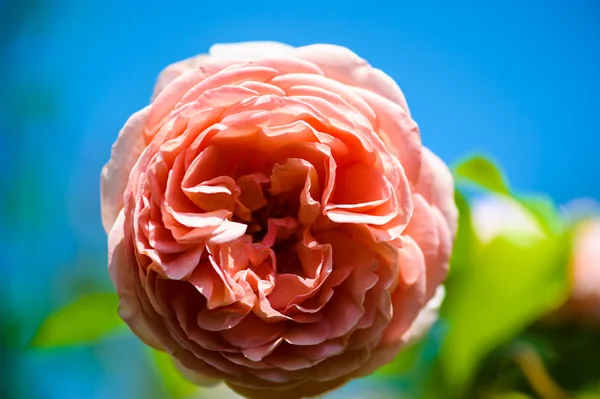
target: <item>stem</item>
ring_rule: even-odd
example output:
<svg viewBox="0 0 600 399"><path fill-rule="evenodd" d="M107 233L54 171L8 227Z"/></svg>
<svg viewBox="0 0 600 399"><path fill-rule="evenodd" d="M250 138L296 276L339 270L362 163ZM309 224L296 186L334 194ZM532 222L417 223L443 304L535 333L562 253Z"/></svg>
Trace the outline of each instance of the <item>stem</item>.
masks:
<svg viewBox="0 0 600 399"><path fill-rule="evenodd" d="M568 399L570 395L552 379L545 367L543 361L535 350L530 345L522 344L515 351L514 359L528 381L531 387L541 399Z"/></svg>

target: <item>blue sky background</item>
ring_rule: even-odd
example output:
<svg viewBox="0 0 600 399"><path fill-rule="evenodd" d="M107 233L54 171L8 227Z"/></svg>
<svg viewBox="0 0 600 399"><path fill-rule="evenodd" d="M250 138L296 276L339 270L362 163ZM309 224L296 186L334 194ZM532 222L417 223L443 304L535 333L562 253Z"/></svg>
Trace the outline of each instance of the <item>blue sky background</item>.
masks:
<svg viewBox="0 0 600 399"><path fill-rule="evenodd" d="M20 317L18 339L29 336L46 313L85 290L110 287L105 270L106 239L99 218L99 173L110 154L110 147L127 116L147 104L156 75L167 64L208 50L211 44L252 40L276 40L299 46L318 42L345 45L394 78L405 92L414 117L420 125L424 144L450 163L473 151L486 151L503 165L515 189L548 193L560 204L579 197L600 198L600 6L594 0L465 2L431 1L360 2L344 1L261 2L257 1L186 1L176 2L117 0L85 1L55 0L29 7L17 26L3 33L3 90L10 95L2 99L0 153L6 202L3 217L13 227L0 231L0 238L12 248L3 266L9 277L8 296L9 310ZM91 350L81 349L68 354L23 357L19 367L24 376L39 375L41 383L33 389L22 376L15 380L35 398L115 398L108 385L122 388L134 380L134 371L112 372L122 367ZM119 352L124 356L132 340Z"/></svg>

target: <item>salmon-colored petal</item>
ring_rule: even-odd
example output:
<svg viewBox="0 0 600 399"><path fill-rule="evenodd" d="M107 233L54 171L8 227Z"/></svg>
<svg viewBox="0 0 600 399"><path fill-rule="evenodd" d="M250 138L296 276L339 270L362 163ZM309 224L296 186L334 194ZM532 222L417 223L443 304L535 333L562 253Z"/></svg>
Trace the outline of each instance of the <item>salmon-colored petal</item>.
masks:
<svg viewBox="0 0 600 399"><path fill-rule="evenodd" d="M207 370L205 367L202 372L201 372L196 369L192 371L184 366L182 364L178 359L172 358L174 364L177 370L187 379L200 386L204 386L208 387L217 385L221 380L214 375L217 374L211 371L213 370Z"/></svg>
<svg viewBox="0 0 600 399"><path fill-rule="evenodd" d="M236 240L240 238L246 233L247 225L243 223L232 222L228 220L224 220L213 232L210 237L208 241L209 244L213 244L215 245L227 243Z"/></svg>
<svg viewBox="0 0 600 399"><path fill-rule="evenodd" d="M276 368L285 371L292 371L292 372L306 369L312 367L316 363L301 357L293 356L287 356L285 353L279 354L275 352L275 353L270 354L266 360Z"/></svg>
<svg viewBox="0 0 600 399"><path fill-rule="evenodd" d="M228 275L223 273L219 266L215 262L212 256L209 256L209 261L204 262L196 267L194 271L190 276L188 280L207 300L207 309L212 309L229 305L235 302L239 297L243 296L243 292L231 279ZM233 289L238 287L238 290Z"/></svg>
<svg viewBox="0 0 600 399"><path fill-rule="evenodd" d="M444 162L427 148L423 147L422 151L423 157L423 162L417 187L417 191L426 199L429 204L439 209L446 221L453 237L455 236L457 228L458 212L454 199L454 188L453 179L450 171Z"/></svg>
<svg viewBox="0 0 600 399"><path fill-rule="evenodd" d="M150 267L158 273L174 280L184 279L190 275L198 265L205 249L201 246L199 246L179 253L167 254L152 249L143 252L154 261Z"/></svg>
<svg viewBox="0 0 600 399"><path fill-rule="evenodd" d="M208 54L201 54L172 64L166 67L159 75L156 82L152 96L152 100L171 82L184 73L197 67L200 63L208 58Z"/></svg>
<svg viewBox="0 0 600 399"><path fill-rule="evenodd" d="M238 87L248 88L254 91L260 95L268 95L285 96L286 92L279 87L271 83L250 81L239 83Z"/></svg>
<svg viewBox="0 0 600 399"><path fill-rule="evenodd" d="M182 330L187 338L204 349L211 351L233 352L236 350L231 345L224 340L219 335L203 329L198 326L195 314L190 308L189 301L193 298L189 295L185 295L182 293L178 296L174 297L171 301L172 309Z"/></svg>
<svg viewBox="0 0 600 399"><path fill-rule="evenodd" d="M151 108L148 106L132 115L121 130L116 141L113 145L112 149L111 158L107 164L102 168L100 189L101 193L101 210L103 227L108 234L124 204L123 197L128 182L130 172L140 156L144 149L143 133L144 125L148 116Z"/></svg>
<svg viewBox="0 0 600 399"><path fill-rule="evenodd" d="M400 106L408 113L408 106L405 98L402 92L393 79L380 70L372 67L364 60L348 49L340 46L325 44L317 44L300 47L296 50L296 55L320 66L328 77L349 85L356 86L369 90L382 96L394 102Z"/></svg>
<svg viewBox="0 0 600 399"><path fill-rule="evenodd" d="M279 338L269 343L259 347L255 347L246 349L242 349L242 353L249 359L258 362L262 360L271 353L283 342L283 338Z"/></svg>
<svg viewBox="0 0 600 399"><path fill-rule="evenodd" d="M445 278L447 273L452 238L447 224L443 218L439 220L437 215L441 216L441 213L429 205L420 194L416 194L413 199L415 206L413 218L404 233L414 239L422 251L425 259L427 280L427 288L426 299L429 300L433 295L436 289Z"/></svg>
<svg viewBox="0 0 600 399"><path fill-rule="evenodd" d="M237 180L237 184L240 189L239 202L246 208L251 211L255 211L263 207L268 203L264 195L263 186L267 184L270 180L267 176L261 173L255 173L242 176Z"/></svg>
<svg viewBox="0 0 600 399"><path fill-rule="evenodd" d="M184 158L180 155L176 161L174 167L169 173L164 201L162 205L164 227L170 228L176 238L177 236L180 242L189 241L203 237L210 239L213 243L230 241L240 237L245 233L246 225L225 220L232 214L226 209L221 209L209 212L204 212L198 209L186 195L181 188L181 181L183 177L183 166ZM190 233L198 233L189 237Z"/></svg>
<svg viewBox="0 0 600 399"><path fill-rule="evenodd" d="M600 327L600 287L598 283L600 279L600 248L598 244L600 240L600 218L596 208L597 204L588 200L578 200L566 208L567 214L577 222L573 230L572 249L569 261L570 293L564 304L548 317L559 322L574 322L594 328Z"/></svg>
<svg viewBox="0 0 600 399"><path fill-rule="evenodd" d="M246 246L251 243L252 239L250 235L244 235L238 239L218 246L218 251L212 251L214 257L218 257L218 263L221 269L233 277L239 272L248 268L249 260L246 251Z"/></svg>
<svg viewBox="0 0 600 399"><path fill-rule="evenodd" d="M341 286L341 289L337 289L333 297L324 311L328 318L331 325L329 339L340 337L346 334L355 328L365 313L365 308L364 303L366 292L376 284L378 278L372 269L377 266L373 263L370 269L368 266L360 269L355 269Z"/></svg>
<svg viewBox="0 0 600 399"><path fill-rule="evenodd" d="M209 89L200 93L198 98L192 102L185 104L171 112L164 123L158 123L153 126L147 123L145 134L147 142L152 140L153 145L149 146L155 151L160 150L159 156L163 156L170 165L182 152L187 152L185 164L186 168L203 147L198 148L200 143L206 145L210 138L221 130L213 128L219 126L219 118L227 108L257 96L258 92L238 86L230 85Z"/></svg>
<svg viewBox="0 0 600 399"><path fill-rule="evenodd" d="M296 385L288 389L258 388L250 388L232 384L228 384L234 391L249 399L279 399L283 398L290 399L298 399L310 397L324 393L338 387L346 382L346 379L334 380L336 381L319 382L312 380L308 380L300 385Z"/></svg>
<svg viewBox="0 0 600 399"><path fill-rule="evenodd" d="M378 134L391 152L397 157L400 162L409 181L414 184L418 181L421 165L421 140L418 125L403 108L396 103L367 90L356 89L357 91L373 110L377 116L378 126Z"/></svg>
<svg viewBox="0 0 600 399"><path fill-rule="evenodd" d="M108 239L108 269L110 277L119 295L119 307L118 312L120 317L127 322L134 333L148 345L160 350L164 347L162 342L156 335L151 321L149 320L142 307L138 296L136 284L137 266L131 256L127 252L123 226L124 218L122 210L118 215L110 231Z"/></svg>
<svg viewBox="0 0 600 399"><path fill-rule="evenodd" d="M319 309L323 308L333 295L333 287L340 284L347 274L341 273L329 279L332 273L332 258L330 245L320 245L310 248L306 247L308 231L306 231L303 245L296 245L297 256L306 277L294 274L279 274L275 277L273 289L267 296L270 305L275 309L282 310L283 314L298 322L307 322L321 318L315 314Z"/></svg>
<svg viewBox="0 0 600 399"><path fill-rule="evenodd" d="M576 230L574 254L573 259L573 280L572 297L576 300L586 300L590 298L594 299L597 304L600 304L600 289L599 285L600 277L600 248L598 244L600 241L600 218L592 219L581 224Z"/></svg>
<svg viewBox="0 0 600 399"><path fill-rule="evenodd" d="M338 105L343 104L345 111L350 113L350 118L365 124L371 124L370 128L374 128L373 122L376 121L376 115L369 105L359 96L353 88L335 80L323 76L311 74L288 74L277 77L275 81L278 87L284 89L286 94L290 96L308 96L325 99Z"/></svg>
<svg viewBox="0 0 600 399"><path fill-rule="evenodd" d="M361 162L370 163L374 161L375 157L373 149L373 144L369 138L375 137L371 135L371 128L368 121L364 118L351 119L351 114L346 103L336 96L331 97L340 102L337 106L321 98L310 96L295 96L293 98L311 106L326 118L320 121L324 125L319 127L322 132L334 137L338 139L346 144L351 153L346 155L357 157Z"/></svg>
<svg viewBox="0 0 600 399"><path fill-rule="evenodd" d="M236 302L228 307L220 307L212 310L210 309L203 309L198 312L197 315L196 321L199 327L208 331L221 331L235 327L238 324L249 314L255 304L255 300L249 296L245 296L243 301Z"/></svg>
<svg viewBox="0 0 600 399"><path fill-rule="evenodd" d="M229 87L234 86L242 82L249 80L261 82L266 82L277 75L277 70L271 68L258 65L246 65L231 69L224 68L200 81L186 92L180 100L182 104L186 104L195 101L209 91L215 89L215 93L220 93L224 87ZM227 95L218 97L224 99L226 103L230 103Z"/></svg>
<svg viewBox="0 0 600 399"><path fill-rule="evenodd" d="M425 336L426 334L437 320L439 311L445 297L445 290L444 286L440 285L436 289L434 294L424 307L419 313L417 317L409 329L405 334L404 341L404 345L409 345L412 343Z"/></svg>
<svg viewBox="0 0 600 399"><path fill-rule="evenodd" d="M285 217L283 218L269 218L267 224L267 232L264 237L262 241L262 245L269 247L275 245L276 241L284 241L290 239L292 235L298 227L298 223L296 219L292 217Z"/></svg>
<svg viewBox="0 0 600 399"><path fill-rule="evenodd" d="M224 178L228 180L232 178L226 175L228 169L226 165L223 165L222 159L225 154L218 147L210 146L204 150L190 162L186 162L189 154L185 154L185 157L181 155L172 168L178 167L185 170L181 183L184 188L188 188L198 185L215 178Z"/></svg>
<svg viewBox="0 0 600 399"><path fill-rule="evenodd" d="M211 77L231 64L231 62L226 60L211 60L200 63L197 67L184 72L173 80L161 90L153 100L150 114L147 121L146 129L144 133L147 145L156 134L156 130L169 114L181 106L186 105L180 101L190 90L201 82Z"/></svg>
<svg viewBox="0 0 600 399"><path fill-rule="evenodd" d="M293 158L304 159L315 168L319 181L319 186L322 190L322 197L314 199L324 205L328 202L334 187L337 165L332 156L330 148L320 143L297 143L284 147L280 153L280 158Z"/></svg>
<svg viewBox="0 0 600 399"><path fill-rule="evenodd" d="M300 194L300 208L298 217L302 223L309 224L315 220L320 210L320 205L317 199L320 199L321 193L318 174L314 166L307 160L296 158L288 158L284 164L276 164L272 170L270 190L271 195L278 195L285 193L302 190Z"/></svg>
<svg viewBox="0 0 600 399"><path fill-rule="evenodd" d="M442 285L436 291L434 296L419 313L417 317L411 326L403 335L401 339L393 341L387 340L383 342L372 351L370 360L359 370L353 376L353 378L359 378L369 375L382 366L392 361L400 349L413 343L425 335L437 319L439 310L445 295L445 291Z"/></svg>
<svg viewBox="0 0 600 399"><path fill-rule="evenodd" d="M251 314L246 317L236 326L221 332L221 336L226 340L237 347L246 349L262 347L271 343L279 338L286 328L285 323L273 323L269 324L265 323L255 315Z"/></svg>
<svg viewBox="0 0 600 399"><path fill-rule="evenodd" d="M389 241L399 236L407 225L412 215L413 205L410 196L410 189L408 181L402 179L394 192L391 184L384 174L375 168L358 165L348 170L340 169L336 171L336 176L342 176L336 178L336 187L332 201L337 201L326 206L325 211L328 217L336 223L362 223L371 226L376 238L383 241ZM357 190L355 181L365 181L369 186L364 190Z"/></svg>
<svg viewBox="0 0 600 399"><path fill-rule="evenodd" d="M277 70L279 76L293 74L307 74L319 76L323 75L323 71L315 64L296 57L289 57L278 55L272 55L268 57L256 58L250 57L236 65L231 65L226 69L231 69L248 66L259 66L272 68ZM270 84L274 83L271 79Z"/></svg>
<svg viewBox="0 0 600 399"><path fill-rule="evenodd" d="M272 369L273 366L265 362L260 362L253 361L248 358L244 355L240 353L222 352L222 356L227 359L233 363L244 367L254 374L257 374L261 372L266 369Z"/></svg>
<svg viewBox="0 0 600 399"><path fill-rule="evenodd" d="M189 168L182 182L182 188L184 192L192 202L201 209L207 211L214 211L222 209L232 209L235 202L241 191L234 180L228 176L220 176L206 181L200 182L192 186L193 183L186 179L190 170Z"/></svg>
<svg viewBox="0 0 600 399"><path fill-rule="evenodd" d="M345 209L359 213L367 213L388 202L392 199L392 189L391 185L383 173L375 167L362 164L355 164L345 168L338 168L336 175L335 189L332 196L331 202L325 208L326 212L328 213L336 209ZM393 213L389 217L390 219L397 213ZM360 186L356 182L361 182Z"/></svg>
<svg viewBox="0 0 600 399"><path fill-rule="evenodd" d="M392 299L394 312L392 320L386 330L382 339L382 344L386 344L399 341L407 331L425 303L425 292L426 288L425 273L425 260L423 254L417 244L409 237L402 237L402 247L399 251L399 266L400 273L398 286L392 294Z"/></svg>
<svg viewBox="0 0 600 399"><path fill-rule="evenodd" d="M331 322L325 318L316 323L295 325L287 329L283 336L285 341L293 345L305 346L310 345L315 345L323 342L331 336Z"/></svg>
<svg viewBox="0 0 600 399"><path fill-rule="evenodd" d="M269 302L274 309L284 309L296 298L307 294L312 291L316 284L316 281L304 278L291 274L281 274L276 277L274 289L268 297Z"/></svg>

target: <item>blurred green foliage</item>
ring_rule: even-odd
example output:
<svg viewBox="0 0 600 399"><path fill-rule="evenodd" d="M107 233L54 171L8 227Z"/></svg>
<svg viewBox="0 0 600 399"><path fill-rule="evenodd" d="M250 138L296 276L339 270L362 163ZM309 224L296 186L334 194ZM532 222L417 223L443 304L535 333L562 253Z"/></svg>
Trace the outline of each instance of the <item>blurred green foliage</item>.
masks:
<svg viewBox="0 0 600 399"><path fill-rule="evenodd" d="M119 318L116 311L119 301L118 296L114 293L93 293L80 296L71 303L53 313L43 322L32 341L30 346L38 348L50 348L91 343L103 338L108 335L122 329L126 324Z"/></svg>
<svg viewBox="0 0 600 399"><path fill-rule="evenodd" d="M486 189L502 194L510 194L509 186L504 175L497 166L490 158L483 155L476 155L468 158L457 164L454 169L456 179L458 184L465 182L474 184Z"/></svg>
<svg viewBox="0 0 600 399"><path fill-rule="evenodd" d="M456 201L460 213L457 237L451 261L451 272L446 283L447 296L440 312L440 320L423 339L402 351L393 362L379 370L367 380L375 387L380 383L391 384L401 396L412 398L476 398L521 399L539 397L545 399L600 398L600 332L571 324L556 326L545 323L546 317L563 304L569 293L568 269L572 226L565 222L554 203L542 195L514 195L504 174L487 156L476 155L466 159L453 168L457 184ZM116 293L86 294L49 316L40 328L33 341L34 347L43 348L88 343L120 330L123 324L116 315L117 301ZM471 202L475 194L469 193L474 187L478 194L508 196L522 206L542 227L544 234L516 239L508 234L501 234L488 242L482 242L475 231L472 220ZM169 397L181 399L203 393L181 376L168 355L148 348L149 357Z"/></svg>
<svg viewBox="0 0 600 399"><path fill-rule="evenodd" d="M475 259L475 266L459 278L449 281L448 290L449 294L443 306L442 316L452 322L439 357L449 391L462 393L470 382L482 358L500 343L512 337L542 315L556 308L565 298L567 286L564 276L564 247L560 239L550 238L522 246L504 238L500 237L485 246Z"/></svg>
<svg viewBox="0 0 600 399"><path fill-rule="evenodd" d="M154 366L155 370L161 378L163 386L171 399L184 399L192 396L199 391L197 387L186 380L179 372L168 354L149 348L148 352Z"/></svg>

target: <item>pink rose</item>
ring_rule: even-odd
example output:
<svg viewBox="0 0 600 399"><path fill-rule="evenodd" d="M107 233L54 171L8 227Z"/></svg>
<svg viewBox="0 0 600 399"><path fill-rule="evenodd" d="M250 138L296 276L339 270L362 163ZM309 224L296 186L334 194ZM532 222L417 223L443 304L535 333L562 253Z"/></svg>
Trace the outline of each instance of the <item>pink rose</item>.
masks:
<svg viewBox="0 0 600 399"><path fill-rule="evenodd" d="M571 259L571 295L566 307L567 311L577 317L584 321L600 324L600 217L596 217L583 222L576 228L573 243L573 253Z"/></svg>
<svg viewBox="0 0 600 399"><path fill-rule="evenodd" d="M151 104L133 115L122 128L101 178L103 224L109 235L109 271L121 300L119 314L145 343L170 354L187 377L200 383L221 379L238 392L250 398L298 398L321 394L355 377L365 376L393 358L404 344L422 335L434 320L441 300L457 219L451 175L444 163L421 145L418 128L410 116L403 94L392 79L343 47L322 44L296 48L277 43L246 43L214 46L208 54L171 65L159 76Z"/></svg>

